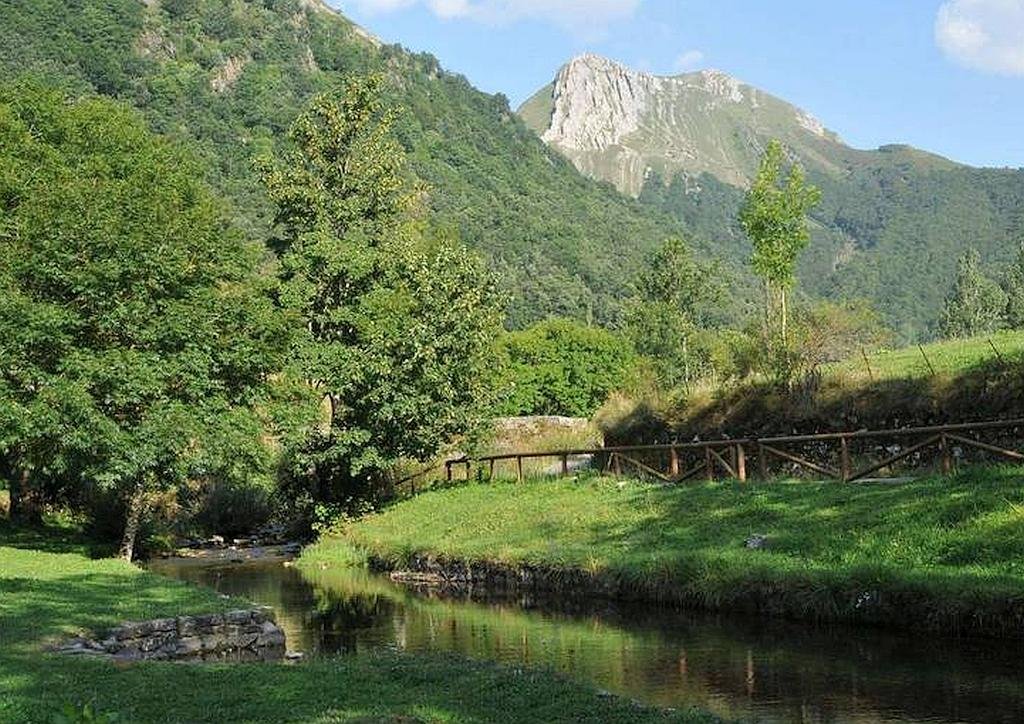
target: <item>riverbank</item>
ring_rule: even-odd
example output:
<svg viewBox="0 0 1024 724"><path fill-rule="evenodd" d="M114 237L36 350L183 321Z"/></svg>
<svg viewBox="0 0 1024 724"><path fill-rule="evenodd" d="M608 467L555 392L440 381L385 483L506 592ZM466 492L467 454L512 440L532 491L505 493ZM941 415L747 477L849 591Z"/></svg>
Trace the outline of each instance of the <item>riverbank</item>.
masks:
<svg viewBox="0 0 1024 724"><path fill-rule="evenodd" d="M92 558L93 550L70 530L14 530L0 522L0 722L48 721L66 704L81 707L89 703L100 713L115 713L128 722L239 722L386 721L431 722L530 721L692 722L708 720L702 715L639 708L624 700L605 696L548 672L508 668L446 656L415 656L386 652L327 658L296 664L217 664L121 663L47 653L46 646L69 636L98 631L127 620L218 612L247 605L242 601L222 598L209 589L177 582L110 558Z"/></svg>
<svg viewBox="0 0 1024 724"><path fill-rule="evenodd" d="M736 610L805 620L847 622L956 633L1022 637L1024 625L1024 471L1015 467L971 469L954 478L933 478L903 484L879 483L850 485L790 482L750 485L729 482L670 487L598 477L513 483L476 484L428 493L350 525L339 535L324 539L304 552L301 565L324 565L364 560L386 569L422 573L457 584L522 587L661 602L715 610Z"/></svg>

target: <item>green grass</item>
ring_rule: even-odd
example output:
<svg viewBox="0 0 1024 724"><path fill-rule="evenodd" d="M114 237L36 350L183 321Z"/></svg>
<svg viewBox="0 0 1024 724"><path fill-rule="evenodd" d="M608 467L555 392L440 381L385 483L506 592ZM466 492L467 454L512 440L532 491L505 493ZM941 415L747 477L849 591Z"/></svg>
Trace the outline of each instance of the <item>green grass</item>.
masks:
<svg viewBox="0 0 1024 724"><path fill-rule="evenodd" d="M772 436L867 429L878 430L960 422L1024 417L1024 332L1007 332L971 339L945 341L924 346L925 356L917 346L869 354L867 366L859 354L845 361L823 367L821 378L799 378L791 390L759 378L695 388L689 395L661 397L657 396L609 404L597 416L607 444L634 444L677 439Z"/></svg>
<svg viewBox="0 0 1024 724"><path fill-rule="evenodd" d="M220 610L243 603L220 598L210 590L166 579L116 560L91 558L94 552L67 531L25 531L0 525L0 722L45 722L65 703L81 706L91 702L99 712L117 712L130 722L223 722L432 721L445 722L590 721L637 722L706 720L706 716L637 708L625 700L601 698L592 690L545 671L502 667L451 657L410 656L387 652L309 661L299 665L269 664L190 665L155 663L125 665L60 656L43 651L47 643L72 634L99 630L123 620Z"/></svg>
<svg viewBox="0 0 1024 724"><path fill-rule="evenodd" d="M323 540L303 555L311 560L353 559L352 546L401 566L420 553L440 558L588 572L617 583L620 593L673 600L713 608L748 608L802 618L857 621L992 633L1018 632L1024 617L1024 474L1019 468L972 469L953 479L934 478L900 485L787 482L745 486L735 482L669 487L599 478L476 485L429 493L349 526L342 536ZM769 550L748 550L742 544L752 534L768 535Z"/></svg>
<svg viewBox="0 0 1024 724"><path fill-rule="evenodd" d="M934 374L954 374L966 372L980 365L999 361L999 354L1007 361L1019 361L1024 355L1024 331L1003 331L975 338L947 340L924 345L919 349L916 345L899 349L878 351L867 355L872 376L879 380L924 377ZM833 366L826 372L843 371L868 376L867 366L860 355Z"/></svg>

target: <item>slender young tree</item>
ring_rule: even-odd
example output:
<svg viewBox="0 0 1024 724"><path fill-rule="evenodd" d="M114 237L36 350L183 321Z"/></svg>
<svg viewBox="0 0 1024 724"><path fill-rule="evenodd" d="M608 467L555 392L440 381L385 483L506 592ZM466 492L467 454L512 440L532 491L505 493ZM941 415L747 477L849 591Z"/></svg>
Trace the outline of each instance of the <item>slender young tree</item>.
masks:
<svg viewBox="0 0 1024 724"><path fill-rule="evenodd" d="M281 238L282 302L304 319L307 333L295 352L295 369L323 395L330 420L306 441L303 469L312 470L320 488L341 497L338 488L363 490L401 458L428 459L443 445L477 425L493 397L488 384L492 345L502 323L496 285L479 260L454 241L428 233L418 219L417 197L425 191L406 168L405 155L392 132L396 111L385 106L378 77L352 77L339 95L317 97L290 130L293 149L279 161L263 160L258 165L270 197L275 202Z"/></svg>
<svg viewBox="0 0 1024 724"><path fill-rule="evenodd" d="M1021 242L1017 258L1007 271L1002 286L1007 298L1006 315L1006 325L1011 329L1024 329L1024 242Z"/></svg>
<svg viewBox="0 0 1024 724"><path fill-rule="evenodd" d="M973 336L993 331L1003 326L1007 303L1007 296L997 283L986 276L981 269L980 255L973 249L969 249L959 258L956 279L943 308L940 325L943 336L952 338Z"/></svg>
<svg viewBox="0 0 1024 724"><path fill-rule="evenodd" d="M659 382L668 386L691 383L705 371L707 359L696 350L694 342L700 330L708 325L711 309L722 299L722 288L717 282L717 268L699 263L681 238L670 238L650 257L636 284L638 293L628 308L626 329L637 351L651 360Z"/></svg>
<svg viewBox="0 0 1024 724"><path fill-rule="evenodd" d="M809 243L808 214L820 201L820 190L807 183L803 169L799 164L791 164L787 173L784 168L786 160L782 144L777 140L771 140L765 152L757 174L740 211L740 222L753 247L750 263L755 274L762 279L765 295L765 325L770 339L774 337L781 348L785 348L788 342L788 310L787 295L794 285L796 264L800 253Z"/></svg>

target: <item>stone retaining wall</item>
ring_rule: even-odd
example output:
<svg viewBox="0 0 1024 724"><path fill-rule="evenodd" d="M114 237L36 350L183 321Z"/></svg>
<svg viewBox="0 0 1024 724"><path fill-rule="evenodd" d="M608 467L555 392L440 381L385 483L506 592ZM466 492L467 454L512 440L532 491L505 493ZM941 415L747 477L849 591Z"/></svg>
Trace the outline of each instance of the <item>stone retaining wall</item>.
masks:
<svg viewBox="0 0 1024 724"><path fill-rule="evenodd" d="M206 661L241 660L281 660L285 654L285 637L283 631L277 626L271 609L262 607L251 610L239 610L226 613L176 617L124 623L110 630L98 640L81 638L70 641L56 648L57 652L69 654L106 656L123 660L183 660Z"/></svg>

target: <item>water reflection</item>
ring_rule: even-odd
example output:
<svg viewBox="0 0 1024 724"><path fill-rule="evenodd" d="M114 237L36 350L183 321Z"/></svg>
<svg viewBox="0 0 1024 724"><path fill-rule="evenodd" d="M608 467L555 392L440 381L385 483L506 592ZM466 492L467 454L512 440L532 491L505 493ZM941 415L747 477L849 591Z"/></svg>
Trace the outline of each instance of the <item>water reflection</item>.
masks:
<svg viewBox="0 0 1024 724"><path fill-rule="evenodd" d="M1024 720L1024 680L1019 673L1018 646L994 641L959 641L850 628L818 628L800 624L595 602L546 601L533 599L474 601L406 588L364 571L337 569L301 572L278 564L255 564L225 568L176 567L164 563L158 570L275 608L290 647L314 655L344 654L383 646L418 652L452 651L478 658L549 667L644 702L667 706L701 706L724 717L771 722L962 722L1016 722Z"/></svg>

